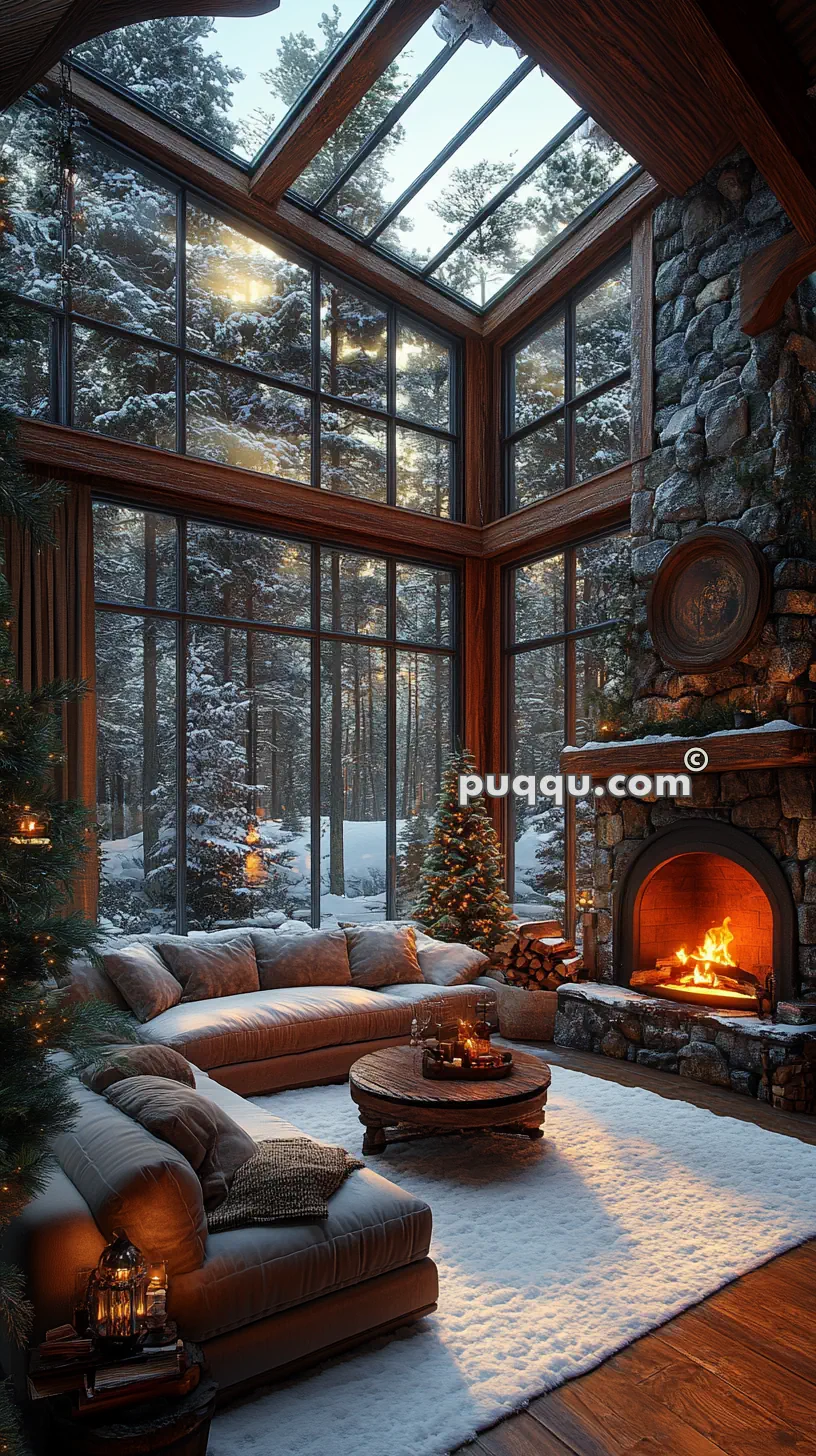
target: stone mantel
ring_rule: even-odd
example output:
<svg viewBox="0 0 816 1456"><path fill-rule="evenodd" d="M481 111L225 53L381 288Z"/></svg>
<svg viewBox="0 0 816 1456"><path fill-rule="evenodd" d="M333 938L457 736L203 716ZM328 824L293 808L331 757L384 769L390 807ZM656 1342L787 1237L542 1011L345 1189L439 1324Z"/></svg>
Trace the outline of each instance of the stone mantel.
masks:
<svg viewBox="0 0 816 1456"><path fill-rule="evenodd" d="M575 775L589 774L598 779L605 779L616 773L684 772L684 757L690 749L702 748L709 757L704 772L715 773L766 768L816 767L816 730L797 726L781 720L761 727L729 730L698 737L683 737L668 735L651 735L640 739L612 742L594 742L581 747L566 746L559 757L562 773Z"/></svg>

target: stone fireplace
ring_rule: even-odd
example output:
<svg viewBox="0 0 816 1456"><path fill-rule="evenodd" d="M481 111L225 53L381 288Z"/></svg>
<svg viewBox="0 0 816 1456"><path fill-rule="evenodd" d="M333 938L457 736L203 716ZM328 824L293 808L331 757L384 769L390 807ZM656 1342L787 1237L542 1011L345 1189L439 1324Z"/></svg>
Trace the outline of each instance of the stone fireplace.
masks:
<svg viewBox="0 0 816 1456"><path fill-rule="evenodd" d="M692 774L690 797L642 799L604 794L595 799L595 846L591 872L596 938L590 985L561 988L555 1041L674 1071L767 1098L790 1109L813 1110L816 1069L816 799L816 276L801 285L776 326L754 339L740 330L740 267L744 260L790 227L778 203L748 158L735 153L683 198L668 200L654 212L654 450L634 468L631 518L633 601L628 637L633 659L633 723L625 725L627 740L565 749L561 769L605 782L612 773L681 772L684 752L695 742L710 756L704 771ZM668 552L686 550L687 538L710 529L748 540L771 584L758 634L735 654L691 668L661 657L651 612L655 579ZM723 930L729 960L720 979L740 997L741 976L773 995L744 997L716 1006L654 994L662 977L678 983L695 964L706 977L707 932ZM721 710L753 726L690 738L688 726Z"/></svg>

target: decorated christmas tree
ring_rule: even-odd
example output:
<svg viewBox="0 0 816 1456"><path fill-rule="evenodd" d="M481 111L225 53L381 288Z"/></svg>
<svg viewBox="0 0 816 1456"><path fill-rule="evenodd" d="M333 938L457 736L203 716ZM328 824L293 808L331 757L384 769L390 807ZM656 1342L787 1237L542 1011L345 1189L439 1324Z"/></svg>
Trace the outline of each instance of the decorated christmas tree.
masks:
<svg viewBox="0 0 816 1456"><path fill-rule="evenodd" d="M474 760L467 751L459 751L447 764L443 777L431 842L425 859L413 916L430 934L442 940L469 944L488 953L508 934L512 917L512 909L505 890L501 849L481 795L463 806L459 805L459 776L475 772Z"/></svg>

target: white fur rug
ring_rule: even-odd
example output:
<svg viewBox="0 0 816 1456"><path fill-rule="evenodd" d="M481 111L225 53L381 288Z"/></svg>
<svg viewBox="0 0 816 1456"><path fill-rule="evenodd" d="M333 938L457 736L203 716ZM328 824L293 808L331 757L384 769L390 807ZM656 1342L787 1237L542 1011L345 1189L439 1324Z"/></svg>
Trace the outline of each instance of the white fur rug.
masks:
<svg viewBox="0 0 816 1456"><path fill-rule="evenodd" d="M748 1270L816 1233L816 1147L650 1093L554 1067L544 1140L451 1138L393 1145L371 1165L429 1202L435 1216L432 1255L440 1268L439 1312L407 1331L370 1344L293 1381L251 1395L215 1417L208 1456L440 1456L541 1393L595 1366L610 1354ZM283 1093L258 1100L309 1133L359 1152L361 1128L346 1085Z"/></svg>

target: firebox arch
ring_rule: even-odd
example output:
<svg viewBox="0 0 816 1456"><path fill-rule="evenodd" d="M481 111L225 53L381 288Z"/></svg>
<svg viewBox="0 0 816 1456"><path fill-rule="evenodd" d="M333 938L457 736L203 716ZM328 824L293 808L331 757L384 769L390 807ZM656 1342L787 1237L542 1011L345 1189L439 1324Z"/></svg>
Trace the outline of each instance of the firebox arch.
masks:
<svg viewBox="0 0 816 1456"><path fill-rule="evenodd" d="M697 820L668 826L650 836L628 862L622 882L615 891L613 903L614 942L613 975L617 984L628 986L631 972L639 963L639 915L640 903L653 874L667 862L682 855L697 853L718 854L734 862L752 875L769 900L773 914L773 957L777 1000L790 999L796 992L796 912L788 882L776 859L762 844L740 829L714 820Z"/></svg>

